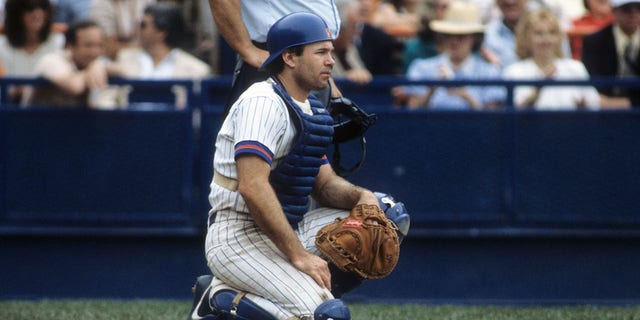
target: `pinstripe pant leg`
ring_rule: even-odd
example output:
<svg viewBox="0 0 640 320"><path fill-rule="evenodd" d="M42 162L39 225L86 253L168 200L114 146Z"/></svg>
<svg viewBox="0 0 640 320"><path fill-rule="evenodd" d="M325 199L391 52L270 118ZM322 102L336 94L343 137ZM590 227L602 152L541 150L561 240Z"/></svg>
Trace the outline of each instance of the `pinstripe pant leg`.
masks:
<svg viewBox="0 0 640 320"><path fill-rule="evenodd" d="M214 275L232 287L264 298L278 307L279 312L277 316L283 320L293 316L312 315L317 306L324 301L333 297L329 291L320 287L311 277L295 268L288 260L249 218L248 214L228 212L218 214L215 223L210 227L207 235L206 248L207 261ZM266 310L271 310L274 306L265 306Z"/></svg>
<svg viewBox="0 0 640 320"><path fill-rule="evenodd" d="M298 225L297 233L301 241L307 250L312 253L321 256L322 255L315 245L315 240L317 232L324 226L333 222L338 218L344 218L349 215L350 211L341 209L323 207L319 207L308 212L303 219Z"/></svg>

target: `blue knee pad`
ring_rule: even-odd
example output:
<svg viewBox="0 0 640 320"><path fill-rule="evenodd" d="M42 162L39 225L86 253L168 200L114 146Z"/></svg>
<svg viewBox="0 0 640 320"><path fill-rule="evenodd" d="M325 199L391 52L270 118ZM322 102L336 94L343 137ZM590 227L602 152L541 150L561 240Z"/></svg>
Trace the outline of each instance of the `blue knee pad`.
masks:
<svg viewBox="0 0 640 320"><path fill-rule="evenodd" d="M220 314L219 319L255 320L279 320L274 316L266 311L242 294L232 290L226 289L222 289L214 294L211 300L211 304Z"/></svg>
<svg viewBox="0 0 640 320"><path fill-rule="evenodd" d="M316 309L314 313L314 320L350 320L351 318L350 312L348 308L341 299L332 299L324 302L319 305Z"/></svg>

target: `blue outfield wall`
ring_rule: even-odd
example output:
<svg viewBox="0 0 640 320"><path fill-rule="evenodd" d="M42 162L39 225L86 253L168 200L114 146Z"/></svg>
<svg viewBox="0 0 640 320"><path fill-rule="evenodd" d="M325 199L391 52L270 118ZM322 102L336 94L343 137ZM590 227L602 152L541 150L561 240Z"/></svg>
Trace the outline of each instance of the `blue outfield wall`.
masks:
<svg viewBox="0 0 640 320"><path fill-rule="evenodd" d="M403 244L399 265L388 278L368 282L345 298L355 301L540 304L640 304L640 282L636 274L640 267L640 218L637 192L640 188L640 149L636 141L640 133L640 111L521 112L510 109L492 112L401 111L391 109L379 92L398 81L383 79L366 88L341 84L344 92L380 118L367 134L366 164L348 179L378 191L390 193L405 203L412 216L412 230ZM207 272L203 249L214 138L223 117L222 106L229 79L209 79L198 85L187 83L120 81L142 89L136 100L165 100L147 89L184 85L189 91L190 107L183 110L125 111L22 109L6 104L0 108L0 287L0 299L25 298L189 298L191 284L197 275ZM351 144L341 147L346 166L359 158L359 145ZM0 89L11 83L0 81Z"/></svg>
<svg viewBox="0 0 640 320"><path fill-rule="evenodd" d="M637 272L640 263L637 252L640 244L639 239L591 238L529 238L515 237L481 238L437 237L433 238L409 237L403 245L400 261L395 271L383 280L372 280L345 296L348 301L412 303L511 304L639 304ZM179 237L171 236L151 237L137 236L133 237L3 236L0 250L2 255L0 281L2 299L76 298L108 298L127 299L131 298L190 299L190 288L196 276L207 271L202 252L202 239L198 237Z"/></svg>

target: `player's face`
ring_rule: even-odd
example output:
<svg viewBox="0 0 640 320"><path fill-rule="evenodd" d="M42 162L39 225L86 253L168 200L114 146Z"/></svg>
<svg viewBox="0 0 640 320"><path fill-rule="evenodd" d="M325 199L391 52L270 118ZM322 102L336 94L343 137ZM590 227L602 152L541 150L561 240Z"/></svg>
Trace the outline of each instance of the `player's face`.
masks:
<svg viewBox="0 0 640 320"><path fill-rule="evenodd" d="M104 35L99 27L89 27L77 31L75 44L70 47L73 61L75 62L78 68L82 69L88 66L92 62L103 54L105 42Z"/></svg>
<svg viewBox="0 0 640 320"><path fill-rule="evenodd" d="M331 41L323 41L306 45L301 56L298 57L299 61L296 70L296 77L299 84L306 89L311 90L317 90L326 88L328 81L331 76L332 69L335 63L335 61L332 56L334 47Z"/></svg>

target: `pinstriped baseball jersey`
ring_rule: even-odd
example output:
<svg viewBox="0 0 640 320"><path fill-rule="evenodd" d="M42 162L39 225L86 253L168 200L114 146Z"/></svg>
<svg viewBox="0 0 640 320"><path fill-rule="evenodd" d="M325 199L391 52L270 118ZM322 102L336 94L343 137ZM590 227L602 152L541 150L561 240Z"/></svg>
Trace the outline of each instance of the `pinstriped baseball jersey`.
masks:
<svg viewBox="0 0 640 320"><path fill-rule="evenodd" d="M285 104L273 89L273 81L270 79L253 85L239 97L230 110L229 114L223 124L216 140L216 149L214 157L214 170L222 175L233 179L237 179L235 156L246 152L258 155L270 165L272 169L276 167L281 159L288 153L295 138L297 131L290 118ZM237 192L231 192L213 183L211 185L210 202L213 212L230 209L239 212L248 212L243 200ZM310 105L307 101L299 104L304 113L312 114Z"/></svg>
<svg viewBox="0 0 640 320"><path fill-rule="evenodd" d="M271 310L279 319L287 319L293 316L312 315L316 307L324 301L333 297L329 291L320 287L312 278L294 267L275 245L255 224L248 212L245 202L237 191L228 190L212 182L209 200L212 207L211 213L216 215L215 222L209 227L205 247L208 264L214 275L231 287L264 298L253 300L267 310ZM291 148L296 136L296 126L291 122L286 105L273 89L273 80L268 80L253 85L243 93L232 107L217 137L214 159L214 170L220 174L233 179L237 178L235 155L249 153L259 156L273 168L284 158ZM320 208L307 213L295 231L304 247L309 251L319 255L318 251L315 247L315 235L320 228L340 217L348 217L348 211L328 208ZM298 103L305 113L312 114L310 103Z"/></svg>

